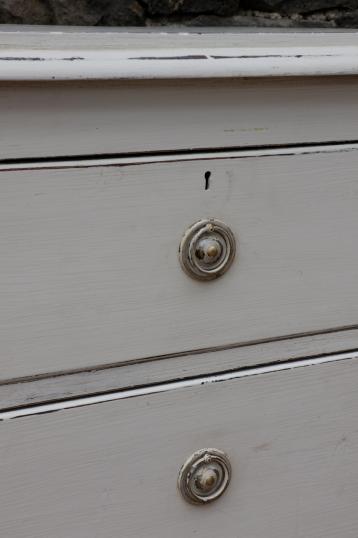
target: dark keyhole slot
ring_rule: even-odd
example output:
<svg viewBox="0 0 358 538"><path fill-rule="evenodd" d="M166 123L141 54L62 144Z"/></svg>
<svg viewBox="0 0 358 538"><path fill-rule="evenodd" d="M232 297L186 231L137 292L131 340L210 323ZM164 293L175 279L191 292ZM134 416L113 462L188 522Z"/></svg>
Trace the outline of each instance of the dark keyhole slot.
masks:
<svg viewBox="0 0 358 538"><path fill-rule="evenodd" d="M210 171L206 171L204 176L205 178L205 190L208 190L210 187L210 181L211 173Z"/></svg>

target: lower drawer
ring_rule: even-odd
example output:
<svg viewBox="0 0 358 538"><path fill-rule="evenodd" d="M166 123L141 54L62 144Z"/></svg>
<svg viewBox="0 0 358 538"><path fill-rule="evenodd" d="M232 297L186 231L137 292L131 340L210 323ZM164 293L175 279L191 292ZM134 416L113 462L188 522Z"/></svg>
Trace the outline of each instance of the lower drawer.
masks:
<svg viewBox="0 0 358 538"><path fill-rule="evenodd" d="M269 368L255 369L247 377L200 385L184 386L180 383L152 388L163 393L143 394L130 398L8 420L0 424L0 535L9 538L151 538L195 536L199 538L298 538L356 538L358 527L358 425L357 361L350 360L289 369L270 373ZM179 469L191 453L205 447L215 447L228 453L232 468L232 481L223 496L208 506L193 506L182 500L176 484ZM37 411L51 410L51 406Z"/></svg>

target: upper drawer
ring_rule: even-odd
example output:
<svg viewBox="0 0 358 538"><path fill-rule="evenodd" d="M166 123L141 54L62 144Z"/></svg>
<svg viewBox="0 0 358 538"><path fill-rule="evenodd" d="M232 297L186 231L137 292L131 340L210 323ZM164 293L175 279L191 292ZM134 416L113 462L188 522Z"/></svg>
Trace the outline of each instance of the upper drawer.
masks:
<svg viewBox="0 0 358 538"><path fill-rule="evenodd" d="M10 26L0 30L0 160L6 159L135 153L290 144L347 141L357 140L358 32L273 32L212 29L208 30L169 32L84 29L63 29L54 32L49 28L26 28Z"/></svg>
<svg viewBox="0 0 358 538"><path fill-rule="evenodd" d="M358 77L348 77L216 80L184 81L113 81L65 83L8 83L0 85L0 159L136 153L196 149L227 148L357 140L358 108L357 104Z"/></svg>
<svg viewBox="0 0 358 538"><path fill-rule="evenodd" d="M358 208L358 150L340 148L323 151L282 155L239 153L229 157L151 163L66 167L0 171L0 276L1 378L6 378L88 367L215 346L222 346L353 325L358 321L357 250ZM237 256L228 272L216 281L202 282L190 278L181 269L178 259L178 247L187 228L201 218L217 218L231 228L237 240Z"/></svg>

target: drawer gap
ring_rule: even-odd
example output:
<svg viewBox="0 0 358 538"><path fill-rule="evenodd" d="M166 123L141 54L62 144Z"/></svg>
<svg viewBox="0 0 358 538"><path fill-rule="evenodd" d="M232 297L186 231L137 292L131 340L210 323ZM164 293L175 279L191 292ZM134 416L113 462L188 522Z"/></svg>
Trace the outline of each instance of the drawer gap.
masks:
<svg viewBox="0 0 358 538"><path fill-rule="evenodd" d="M7 165L11 165L62 164L75 161L92 163L91 162L119 159L117 160L123 160L130 159L132 164L136 159L140 160L148 158L146 162L157 159L159 161L166 158L171 161L200 158L220 158L220 155L226 156L228 152L235 152L237 158L251 153L257 157L256 152L265 151L277 152L277 154L289 154L285 150L293 150L292 154L302 153L305 148L309 149L309 153L315 153L319 150L326 148L332 148L332 151L336 151L340 146L347 146L351 147L358 144L358 139L356 140L346 140L302 143L239 146L211 147L206 147L198 149L185 149L167 150L152 152L105 153L91 154L92 155L81 154L41 157L0 159L0 167Z"/></svg>

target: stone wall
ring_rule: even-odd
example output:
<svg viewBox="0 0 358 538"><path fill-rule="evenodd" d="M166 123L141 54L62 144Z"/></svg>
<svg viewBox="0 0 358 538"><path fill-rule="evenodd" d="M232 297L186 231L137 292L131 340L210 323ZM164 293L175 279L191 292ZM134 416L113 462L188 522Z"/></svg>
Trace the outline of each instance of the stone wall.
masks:
<svg viewBox="0 0 358 538"><path fill-rule="evenodd" d="M203 26L247 26L276 27L324 27L331 28L342 27L351 28L358 27L358 0L0 0L0 23L116 26L147 26L170 25Z"/></svg>

